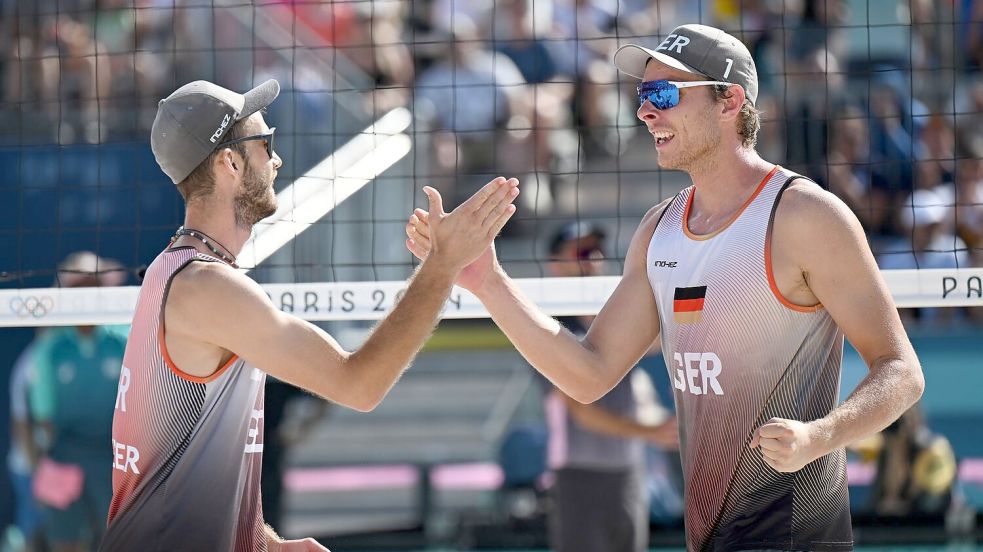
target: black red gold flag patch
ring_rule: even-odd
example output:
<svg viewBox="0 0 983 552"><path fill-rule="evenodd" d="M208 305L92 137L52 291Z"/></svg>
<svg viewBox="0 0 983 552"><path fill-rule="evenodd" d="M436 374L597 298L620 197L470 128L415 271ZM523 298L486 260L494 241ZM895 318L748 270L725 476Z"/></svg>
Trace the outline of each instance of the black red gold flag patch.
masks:
<svg viewBox="0 0 983 552"><path fill-rule="evenodd" d="M690 324L697 323L701 321L707 286L699 286L697 287L676 287L674 293L673 312L673 316L676 323L685 324Z"/></svg>

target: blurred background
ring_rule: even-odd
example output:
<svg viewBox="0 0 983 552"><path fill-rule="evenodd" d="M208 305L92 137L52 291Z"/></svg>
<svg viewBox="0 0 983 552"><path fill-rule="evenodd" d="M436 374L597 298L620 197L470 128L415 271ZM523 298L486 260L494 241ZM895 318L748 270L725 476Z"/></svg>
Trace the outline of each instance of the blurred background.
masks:
<svg viewBox="0 0 983 552"><path fill-rule="evenodd" d="M763 123L757 147L764 158L809 175L845 201L861 220L882 269L953 269L952 290L976 301L983 291L983 3L979 0L335 0L0 0L0 284L0 289L139 285L143 268L164 248L183 218L182 202L149 151L149 132L158 101L186 82L203 78L239 92L275 77L283 90L266 115L284 164L275 187L289 197L301 183L331 191L314 218L252 265L251 275L263 284L390 282L408 278L415 264L403 245L403 226L413 207L426 205L422 185L436 186L453 206L495 175L516 176L522 185L518 211L497 242L502 262L514 277L617 275L634 229L647 209L690 184L685 174L658 170L651 138L636 119L635 81L617 73L610 60L618 46L632 42L654 47L678 24L699 22L723 28L746 42L758 66ZM565 460L551 452L562 427L582 421L570 408L554 410L555 394L486 319L445 321L411 369L377 410L366 415L322 403L273 381L267 390L264 504L268 519L285 537L314 536L334 550L539 550L549 548L549 521L559 507L552 488ZM981 537L983 499L983 307L940 303L901 312L926 372L927 389L921 404L886 432L851 449L850 482L856 537L862 547L922 546L972 551ZM119 372L114 351L125 343L126 327L97 326L100 303L76 326L45 326L46 295L0 305L26 321L0 327L0 450L9 460L0 495L0 526L8 550L46 550L67 538L83 550L98 541L99 506L67 497L75 530L67 537L52 526L51 502L39 504L33 480L45 457L67 432L86 436L78 454L95 442L93 473L108 472L109 428ZM629 437L622 468L640 469L652 548L683 548L678 457L641 430ZM619 415L652 429L672 415L672 399L663 359L655 350L632 376ZM50 344L32 350L41 338L106 342L89 378L52 363L53 380L35 376ZM349 348L358 346L373 322L369 319L319 322ZM863 362L847 343L842 384L844 398L867 371ZM281 308L300 312L307 298L274 296ZM385 138L405 134L408 147L395 149ZM391 299L381 287L371 295L376 307ZM366 162L376 170L355 175ZM356 181L346 193L338 183Z"/></svg>

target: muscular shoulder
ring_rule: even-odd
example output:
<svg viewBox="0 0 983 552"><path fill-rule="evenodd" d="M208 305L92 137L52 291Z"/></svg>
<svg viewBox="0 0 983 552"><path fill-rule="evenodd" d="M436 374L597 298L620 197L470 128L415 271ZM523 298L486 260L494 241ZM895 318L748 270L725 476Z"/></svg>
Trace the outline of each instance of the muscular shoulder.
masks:
<svg viewBox="0 0 983 552"><path fill-rule="evenodd" d="M776 210L773 231L773 243L788 252L791 257L799 259L805 265L808 260L824 254L850 250L860 246L867 247L865 235L857 217L839 198L812 182L803 180L797 180L787 188L783 194Z"/></svg>
<svg viewBox="0 0 983 552"><path fill-rule="evenodd" d="M192 262L175 276L171 284L167 299L167 306L169 316L174 310L198 318L233 312L243 302L265 301L266 297L261 287L253 280L225 264L214 262Z"/></svg>

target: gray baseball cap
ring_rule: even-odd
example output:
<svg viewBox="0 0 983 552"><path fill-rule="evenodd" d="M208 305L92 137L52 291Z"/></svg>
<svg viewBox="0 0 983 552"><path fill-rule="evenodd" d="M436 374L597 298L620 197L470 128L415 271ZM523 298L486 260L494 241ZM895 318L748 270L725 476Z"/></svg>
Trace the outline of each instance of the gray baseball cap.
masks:
<svg viewBox="0 0 983 552"><path fill-rule="evenodd" d="M156 160L164 173L176 184L185 179L213 151L233 124L270 105L279 94L280 86L276 80L270 79L244 94L239 94L207 81L199 80L184 85L159 102L158 109L151 131L151 147Z"/></svg>
<svg viewBox="0 0 983 552"><path fill-rule="evenodd" d="M653 50L634 44L624 45L614 54L614 63L620 71L642 80L647 61L653 58L664 64L679 70L708 77L714 80L740 85L744 89L746 98L754 105L758 91L758 82L755 64L747 47L738 39L717 28L696 24L685 24L677 27Z"/></svg>

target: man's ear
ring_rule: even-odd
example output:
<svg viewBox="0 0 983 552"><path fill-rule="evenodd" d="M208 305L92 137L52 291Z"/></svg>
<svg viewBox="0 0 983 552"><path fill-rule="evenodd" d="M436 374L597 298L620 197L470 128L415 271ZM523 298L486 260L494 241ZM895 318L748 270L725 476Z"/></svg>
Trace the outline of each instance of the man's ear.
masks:
<svg viewBox="0 0 983 552"><path fill-rule="evenodd" d="M216 157L215 166L216 173L224 172L228 174L233 175L239 171L238 167L238 163L236 159L236 155L231 148L225 148L220 151Z"/></svg>
<svg viewBox="0 0 983 552"><path fill-rule="evenodd" d="M746 97L743 88L737 85L731 85L728 89L729 96L721 100L722 114L726 119L737 119Z"/></svg>

